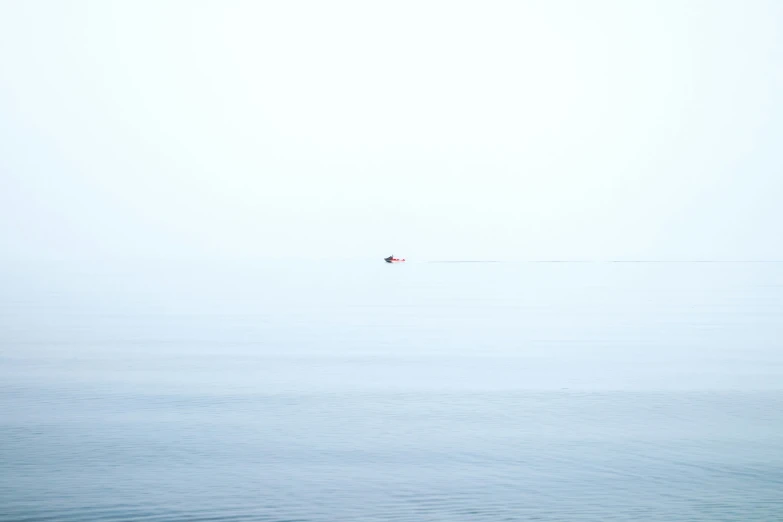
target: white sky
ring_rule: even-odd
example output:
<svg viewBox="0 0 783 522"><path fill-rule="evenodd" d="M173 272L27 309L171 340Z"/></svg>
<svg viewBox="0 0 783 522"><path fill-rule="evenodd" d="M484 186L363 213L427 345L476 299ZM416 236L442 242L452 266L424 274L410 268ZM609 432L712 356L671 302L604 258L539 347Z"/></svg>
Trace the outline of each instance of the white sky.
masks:
<svg viewBox="0 0 783 522"><path fill-rule="evenodd" d="M413 259L783 259L783 180L783 4L776 1L518 1L508 2L84 1L0 0L0 254L6 259L152 258L381 257L394 253Z"/></svg>

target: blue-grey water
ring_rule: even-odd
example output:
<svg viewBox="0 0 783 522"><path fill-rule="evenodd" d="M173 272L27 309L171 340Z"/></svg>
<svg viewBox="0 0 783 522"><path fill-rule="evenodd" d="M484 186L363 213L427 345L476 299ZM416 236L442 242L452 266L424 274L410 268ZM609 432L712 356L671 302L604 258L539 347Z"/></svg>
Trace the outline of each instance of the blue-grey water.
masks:
<svg viewBox="0 0 783 522"><path fill-rule="evenodd" d="M121 267L11 267L3 274L0 298L0 521L257 521L262 522L391 521L783 521L783 263L416 263L388 265L379 260L362 263L150 263Z"/></svg>

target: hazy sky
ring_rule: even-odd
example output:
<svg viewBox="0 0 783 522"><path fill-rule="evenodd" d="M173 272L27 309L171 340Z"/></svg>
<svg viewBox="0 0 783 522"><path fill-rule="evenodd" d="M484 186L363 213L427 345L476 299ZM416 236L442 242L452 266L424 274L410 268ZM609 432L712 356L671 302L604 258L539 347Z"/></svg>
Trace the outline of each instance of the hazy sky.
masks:
<svg viewBox="0 0 783 522"><path fill-rule="evenodd" d="M7 259L151 258L378 257L394 254L420 259L783 259L783 35L783 5L778 1L590 1L434 2L160 1L66 1L0 0L0 254Z"/></svg>

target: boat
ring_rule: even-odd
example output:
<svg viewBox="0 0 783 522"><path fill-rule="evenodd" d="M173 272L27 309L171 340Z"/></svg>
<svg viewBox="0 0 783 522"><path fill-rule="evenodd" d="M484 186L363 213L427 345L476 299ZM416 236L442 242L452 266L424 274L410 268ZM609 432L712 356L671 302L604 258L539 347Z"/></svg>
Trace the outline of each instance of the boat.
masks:
<svg viewBox="0 0 783 522"><path fill-rule="evenodd" d="M388 263L405 262L405 260L404 258L400 259L401 258L395 258L393 255L385 258L384 257L384 261L385 261Z"/></svg>

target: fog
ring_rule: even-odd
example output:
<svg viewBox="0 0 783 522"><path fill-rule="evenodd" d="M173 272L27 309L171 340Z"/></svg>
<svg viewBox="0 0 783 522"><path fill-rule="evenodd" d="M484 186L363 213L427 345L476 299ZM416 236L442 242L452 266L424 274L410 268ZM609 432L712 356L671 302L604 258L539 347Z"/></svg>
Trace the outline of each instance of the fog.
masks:
<svg viewBox="0 0 783 522"><path fill-rule="evenodd" d="M778 228L783 221L780 142L783 138L783 47L779 32L783 9L778 2L558 2L395 2L5 1L0 4L0 221L0 254L6 262L179 259L248 260L270 258L378 258L394 253L415 260L468 259L783 260Z"/></svg>

